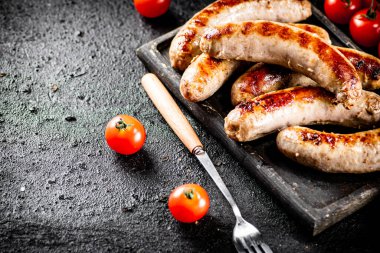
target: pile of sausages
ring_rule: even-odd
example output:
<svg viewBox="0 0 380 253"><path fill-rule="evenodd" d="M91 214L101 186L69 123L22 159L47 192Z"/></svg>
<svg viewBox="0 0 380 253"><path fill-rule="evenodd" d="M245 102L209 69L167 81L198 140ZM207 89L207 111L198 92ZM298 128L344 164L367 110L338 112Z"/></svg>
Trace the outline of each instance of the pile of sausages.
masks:
<svg viewBox="0 0 380 253"><path fill-rule="evenodd" d="M232 87L231 100L236 107L225 117L225 132L231 138L241 142L250 141L280 130L276 140L279 150L288 157L300 163L326 172L345 173L366 173L380 170L380 129L375 129L380 124L380 96L370 90L380 89L380 60L374 56L355 50L331 45L328 33L318 26L295 23L306 19L311 16L311 3L305 0L218 0L199 12L182 27L172 42L169 53L172 66L180 71L184 71L180 85L181 94L190 101L197 102L207 99L214 94L239 67L250 62L256 63L236 80ZM312 124L333 124L357 128L374 129L352 134L338 134L322 132L299 126Z"/></svg>

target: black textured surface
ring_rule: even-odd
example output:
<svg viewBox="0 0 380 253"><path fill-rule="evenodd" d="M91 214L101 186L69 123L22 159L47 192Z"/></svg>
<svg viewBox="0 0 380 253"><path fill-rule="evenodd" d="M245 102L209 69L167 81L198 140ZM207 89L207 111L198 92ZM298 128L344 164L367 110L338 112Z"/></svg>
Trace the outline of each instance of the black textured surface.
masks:
<svg viewBox="0 0 380 253"><path fill-rule="evenodd" d="M47 252L89 251L172 252L225 252L234 251L231 240L234 218L229 206L194 157L190 155L154 108L138 83L146 70L134 54L137 47L185 22L191 15L212 1L173 1L169 12L161 18L152 20L143 19L135 12L131 1L38 1L0 0L0 73L0 98L0 251ZM276 200L226 152L224 148L201 128L200 124L189 118L240 207L244 217L255 224L264 235L266 242L277 252L379 252L376 231L380 224L378 217L380 205L378 200L314 238L308 235L300 223L286 213ZM118 113L131 114L140 119L146 127L148 139L142 151L130 157L120 156L110 151L104 141L103 133L106 122ZM211 198L211 207L208 215L197 224L180 224L172 219L168 211L166 201L171 190L178 185L190 182L199 183L207 189Z"/></svg>

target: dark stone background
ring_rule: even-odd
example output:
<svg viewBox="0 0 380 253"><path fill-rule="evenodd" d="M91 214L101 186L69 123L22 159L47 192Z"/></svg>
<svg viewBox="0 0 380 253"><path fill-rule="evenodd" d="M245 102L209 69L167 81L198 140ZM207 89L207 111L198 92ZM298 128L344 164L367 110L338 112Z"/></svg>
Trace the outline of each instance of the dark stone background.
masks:
<svg viewBox="0 0 380 253"><path fill-rule="evenodd" d="M134 9L132 1L100 0L73 1L65 0L0 0L0 72L7 75L0 77L0 252L46 252L95 251L168 252L228 252L234 250L231 239L235 220L231 209L209 177L196 160L184 147L154 108L138 82L146 70L134 54L137 47L180 25L211 1L173 0L169 12L161 18L150 20L141 17ZM197 132L248 221L254 223L264 235L265 240L275 252L380 252L378 237L380 203L378 199L358 212L314 238L305 229L296 217L290 216L274 197L230 156L222 146L185 112ZM145 124L148 137L144 149L134 156L120 156L109 150L104 140L104 128L109 119L120 113L134 115ZM207 189L211 198L211 207L207 216L196 224L180 224L170 216L167 206L167 198L171 190L180 184L197 182Z"/></svg>

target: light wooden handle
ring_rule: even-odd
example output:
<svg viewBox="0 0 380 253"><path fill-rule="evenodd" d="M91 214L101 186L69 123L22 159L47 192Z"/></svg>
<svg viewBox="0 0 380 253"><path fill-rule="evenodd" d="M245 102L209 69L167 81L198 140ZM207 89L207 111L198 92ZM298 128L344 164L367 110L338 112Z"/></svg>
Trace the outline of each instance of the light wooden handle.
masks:
<svg viewBox="0 0 380 253"><path fill-rule="evenodd" d="M192 153L195 147L203 147L203 146L194 130L172 97L157 77L153 74L148 74L144 75L141 81L143 87L154 104L169 125L182 142L188 149Z"/></svg>

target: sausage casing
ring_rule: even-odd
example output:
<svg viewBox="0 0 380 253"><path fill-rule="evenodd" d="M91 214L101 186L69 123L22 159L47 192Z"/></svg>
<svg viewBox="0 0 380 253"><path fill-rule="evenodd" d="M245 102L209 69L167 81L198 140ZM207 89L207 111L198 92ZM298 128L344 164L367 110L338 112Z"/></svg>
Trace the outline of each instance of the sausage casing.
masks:
<svg viewBox="0 0 380 253"><path fill-rule="evenodd" d="M204 53L195 58L183 74L180 83L180 90L183 97L190 101L195 102L203 101L211 96L221 87L237 68L242 65L242 61L230 60L224 60L216 59ZM326 30L318 26L307 24L289 24L291 25L312 33L321 38L326 42L331 43L329 36Z"/></svg>
<svg viewBox="0 0 380 253"><path fill-rule="evenodd" d="M349 109L345 108L341 103L336 103L333 94L320 87L294 87L268 93L251 99L244 103L240 104L227 115L224 126L226 134L231 138L240 141L250 141L284 128L288 126L317 124L333 124L357 128L364 127L372 127L380 122L380 96L373 92L363 91L363 94L354 106Z"/></svg>
<svg viewBox="0 0 380 253"><path fill-rule="evenodd" d="M273 0L269 1L265 0L218 0L194 15L180 30L173 40L169 50L169 55L172 66L182 71L186 69L194 57L200 54L199 45L199 41L202 34L206 27L231 22L237 22L251 20L270 20L282 22L297 22L305 19L311 16L311 5L309 1L305 0Z"/></svg>
<svg viewBox="0 0 380 253"><path fill-rule="evenodd" d="M289 25L276 22L266 21L249 21L251 22L233 23L227 24L208 29L202 38L200 46L202 51L216 58L242 60L257 62L262 62L280 65L302 73L314 80L319 85L334 93L338 101L343 103L348 108L354 104L361 94L362 86L358 75L352 64L339 51L316 36L303 30Z"/></svg>
<svg viewBox="0 0 380 253"><path fill-rule="evenodd" d="M325 172L336 173L362 173L380 171L380 129L372 130L350 134L340 134L328 133L310 129L308 128L295 126L284 129L278 135L276 139L277 145L280 151L288 157L304 165L312 167Z"/></svg>

